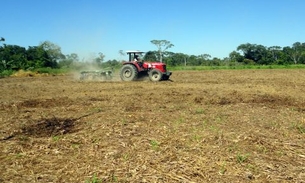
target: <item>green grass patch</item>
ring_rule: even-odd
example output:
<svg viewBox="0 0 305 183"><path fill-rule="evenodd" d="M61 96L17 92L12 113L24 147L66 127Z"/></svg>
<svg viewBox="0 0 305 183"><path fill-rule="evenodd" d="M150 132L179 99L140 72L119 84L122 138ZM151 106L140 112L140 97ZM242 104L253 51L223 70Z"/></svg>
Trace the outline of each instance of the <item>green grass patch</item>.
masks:
<svg viewBox="0 0 305 183"><path fill-rule="evenodd" d="M71 69L62 68L58 69L48 68L49 67L45 68L39 68L34 70L34 72L40 73L44 73L56 75L61 74L66 74L72 71Z"/></svg>
<svg viewBox="0 0 305 183"><path fill-rule="evenodd" d="M298 133L305 134L305 125L298 124L300 125L296 125L296 129L300 132Z"/></svg>
<svg viewBox="0 0 305 183"><path fill-rule="evenodd" d="M249 155L247 154L238 154L236 157L238 163L241 163L239 164L243 163L248 160Z"/></svg>
<svg viewBox="0 0 305 183"><path fill-rule="evenodd" d="M151 146L153 150L158 150L159 148L160 143L159 142L155 140L151 140L150 143Z"/></svg>
<svg viewBox="0 0 305 183"><path fill-rule="evenodd" d="M209 70L235 70L254 69L305 69L305 64L296 64L294 65L230 65L212 66L167 66L168 70L175 71L180 71L178 70L184 71L188 71L188 70L192 71Z"/></svg>
<svg viewBox="0 0 305 183"><path fill-rule="evenodd" d="M15 72L12 70L4 70L0 72L0 78L8 77L9 76L13 74Z"/></svg>
<svg viewBox="0 0 305 183"><path fill-rule="evenodd" d="M85 183L102 183L103 181L103 180L97 177L95 173L93 176L85 181Z"/></svg>
<svg viewBox="0 0 305 183"><path fill-rule="evenodd" d="M61 138L61 136L54 136L53 135L52 140L56 142L60 140Z"/></svg>

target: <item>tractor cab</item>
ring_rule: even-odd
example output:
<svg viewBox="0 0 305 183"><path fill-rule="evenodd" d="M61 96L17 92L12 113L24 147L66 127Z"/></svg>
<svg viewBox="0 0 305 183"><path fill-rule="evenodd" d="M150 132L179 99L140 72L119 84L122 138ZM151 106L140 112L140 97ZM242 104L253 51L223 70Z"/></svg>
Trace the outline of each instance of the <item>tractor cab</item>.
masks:
<svg viewBox="0 0 305 183"><path fill-rule="evenodd" d="M129 62L135 61L136 58L138 62L139 60L137 59L141 59L140 58L144 52L136 50L137 51L129 51L125 52L127 53L129 58Z"/></svg>
<svg viewBox="0 0 305 183"><path fill-rule="evenodd" d="M140 58L144 55L141 54L146 53L141 51L135 50L133 51L126 51L126 52L128 56L128 61L130 64L134 64L137 67L138 71L144 71L142 70L146 69L148 68L144 68L143 65L143 60Z"/></svg>

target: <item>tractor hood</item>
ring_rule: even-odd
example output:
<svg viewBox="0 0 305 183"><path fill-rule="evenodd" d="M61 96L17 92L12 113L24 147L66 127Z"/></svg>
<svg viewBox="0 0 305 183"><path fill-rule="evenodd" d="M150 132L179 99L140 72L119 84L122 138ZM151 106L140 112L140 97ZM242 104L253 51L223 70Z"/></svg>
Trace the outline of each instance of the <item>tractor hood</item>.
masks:
<svg viewBox="0 0 305 183"><path fill-rule="evenodd" d="M156 62L152 62L149 64L157 66L162 66L166 64L164 63Z"/></svg>
<svg viewBox="0 0 305 183"><path fill-rule="evenodd" d="M144 62L143 65L144 68L158 69L159 70L162 72L166 72L166 65L165 63L155 62Z"/></svg>

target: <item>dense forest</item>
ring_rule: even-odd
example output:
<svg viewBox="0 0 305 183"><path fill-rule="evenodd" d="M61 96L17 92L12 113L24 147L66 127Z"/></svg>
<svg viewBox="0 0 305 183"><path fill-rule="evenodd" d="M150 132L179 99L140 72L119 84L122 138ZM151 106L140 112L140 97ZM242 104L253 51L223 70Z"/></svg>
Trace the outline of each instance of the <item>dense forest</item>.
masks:
<svg viewBox="0 0 305 183"><path fill-rule="evenodd" d="M194 55L190 55L182 53L176 53L168 51L160 52L161 51L148 51L143 57L144 60L151 61L161 60L170 66L214 66L243 64L244 65L280 65L305 64L305 43L296 42L289 46L284 47L276 46L268 47L261 45L246 43L240 45L225 58L221 58L213 57L208 54ZM40 68L51 68L80 69L85 66L92 65L102 68L105 67L119 67L121 63L121 60L104 60L105 56L102 52L98 53L96 57L89 60L80 60L77 53L73 53L65 54L61 52L61 47L49 41L45 41L36 46L30 46L26 48L16 45L11 45L5 44L5 38L0 38L0 73L8 71L14 71L22 69L25 70L34 70ZM123 54L122 49L117 54Z"/></svg>
<svg viewBox="0 0 305 183"><path fill-rule="evenodd" d="M305 43L296 42L291 46L282 47L278 46L267 47L262 45L252 44L248 43L239 45L236 50L231 52L226 58L221 59L216 57L212 57L208 54L197 55L188 55L183 53L179 53L165 52L164 61L168 64L172 66L186 65L193 66L198 66L202 65L207 66L234 65L238 64L251 65L280 65L301 64L305 64ZM149 52L145 55L152 53L152 57L157 54Z"/></svg>

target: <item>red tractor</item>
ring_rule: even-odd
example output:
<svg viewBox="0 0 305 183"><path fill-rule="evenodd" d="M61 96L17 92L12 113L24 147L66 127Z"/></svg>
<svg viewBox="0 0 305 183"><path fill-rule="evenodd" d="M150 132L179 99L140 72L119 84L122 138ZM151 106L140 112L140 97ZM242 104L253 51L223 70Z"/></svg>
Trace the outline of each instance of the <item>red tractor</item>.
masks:
<svg viewBox="0 0 305 183"><path fill-rule="evenodd" d="M123 62L123 65L120 71L120 76L121 80L126 81L132 81L136 80L142 76L148 76L151 81L155 81L168 80L172 73L172 72L167 71L166 66L166 64L158 62L143 62L139 57L143 53L145 52L137 51L126 51L129 56L129 61L125 62Z"/></svg>

